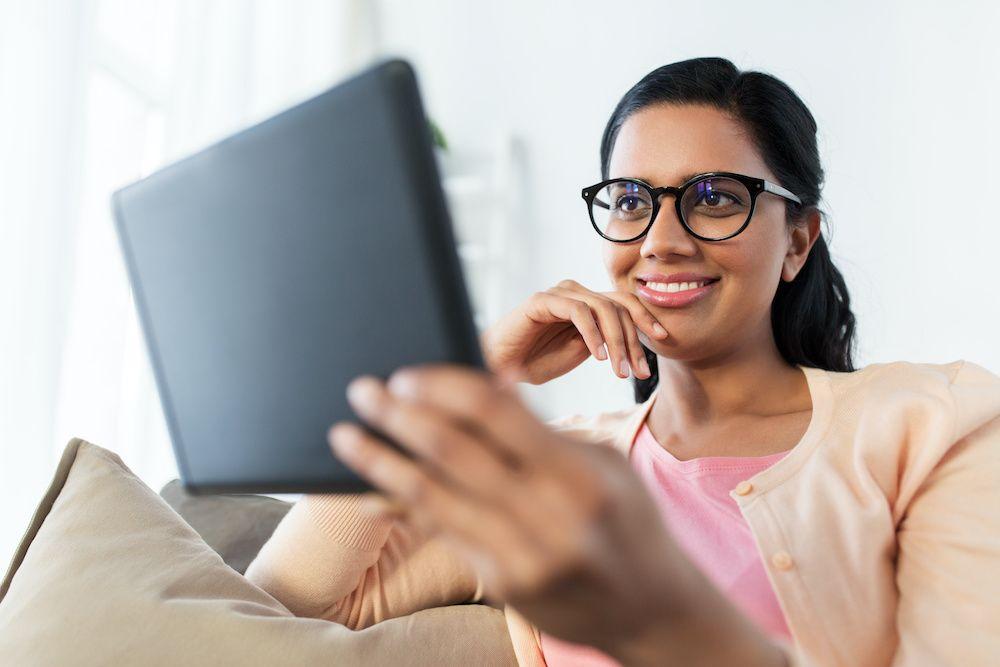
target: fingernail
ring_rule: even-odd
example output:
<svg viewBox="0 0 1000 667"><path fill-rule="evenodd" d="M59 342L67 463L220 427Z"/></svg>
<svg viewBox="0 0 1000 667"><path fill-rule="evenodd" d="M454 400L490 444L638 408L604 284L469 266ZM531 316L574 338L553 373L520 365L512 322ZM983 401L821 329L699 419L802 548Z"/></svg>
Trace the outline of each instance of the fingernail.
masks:
<svg viewBox="0 0 1000 667"><path fill-rule="evenodd" d="M331 428L328 434L330 445L338 455L347 455L354 450L355 443L353 439L353 433L350 425L343 423L338 423Z"/></svg>
<svg viewBox="0 0 1000 667"><path fill-rule="evenodd" d="M640 361L640 366L643 371L647 376L651 375L651 371L647 361L646 362L645 355Z"/></svg>
<svg viewBox="0 0 1000 667"><path fill-rule="evenodd" d="M660 336L665 336L669 333L658 323L654 323L653 326L655 332Z"/></svg>
<svg viewBox="0 0 1000 667"><path fill-rule="evenodd" d="M364 410L370 409L374 404L376 396L376 389L374 380L366 376L354 379L350 382L347 388L347 395L350 402L354 407Z"/></svg>
<svg viewBox="0 0 1000 667"><path fill-rule="evenodd" d="M390 377L386 385L389 391L395 395L405 397L410 396L414 393L415 385L415 378L412 372L405 370L396 370Z"/></svg>
<svg viewBox="0 0 1000 667"><path fill-rule="evenodd" d="M603 343L598 350L596 355L598 359L603 360L607 359L607 353L606 348Z"/></svg>
<svg viewBox="0 0 1000 667"><path fill-rule="evenodd" d="M628 361L623 359L620 363L620 373L624 379L629 377L629 366Z"/></svg>

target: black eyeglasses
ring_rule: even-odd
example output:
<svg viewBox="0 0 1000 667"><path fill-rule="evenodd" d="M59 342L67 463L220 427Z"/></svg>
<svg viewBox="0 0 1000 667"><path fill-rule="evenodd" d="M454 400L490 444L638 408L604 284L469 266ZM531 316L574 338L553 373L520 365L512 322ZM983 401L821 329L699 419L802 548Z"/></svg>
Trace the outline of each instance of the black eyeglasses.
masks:
<svg viewBox="0 0 1000 667"><path fill-rule="evenodd" d="M747 227L753 214L757 196L763 192L772 193L801 206L801 200L790 191L766 180L729 172L709 172L694 176L679 187L665 187L655 188L641 180L632 178L621 178L606 180L583 189L582 195L587 205L592 224L597 232L607 240L622 243L638 240L648 232L660 208L659 199L664 194L674 195L677 215L686 231L696 238L707 241L719 241L734 237Z"/></svg>

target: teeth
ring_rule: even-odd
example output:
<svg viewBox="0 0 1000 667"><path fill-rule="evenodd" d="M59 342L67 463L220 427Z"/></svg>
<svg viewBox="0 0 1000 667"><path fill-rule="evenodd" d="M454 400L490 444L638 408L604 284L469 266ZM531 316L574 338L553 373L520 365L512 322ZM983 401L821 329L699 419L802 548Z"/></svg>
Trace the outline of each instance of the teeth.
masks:
<svg viewBox="0 0 1000 667"><path fill-rule="evenodd" d="M666 283L647 282L646 286L655 291L671 293L699 288L707 284L710 281L700 281L702 282Z"/></svg>

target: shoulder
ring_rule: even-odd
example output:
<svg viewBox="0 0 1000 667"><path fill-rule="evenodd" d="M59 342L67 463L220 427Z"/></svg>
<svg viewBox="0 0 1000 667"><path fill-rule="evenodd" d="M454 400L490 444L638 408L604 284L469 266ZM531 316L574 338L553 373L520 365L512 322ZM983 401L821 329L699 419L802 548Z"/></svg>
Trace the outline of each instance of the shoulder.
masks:
<svg viewBox="0 0 1000 667"><path fill-rule="evenodd" d="M929 387L946 387L954 384L983 383L987 385L1000 386L1000 377L978 363L965 359L959 359L948 362L939 363L902 360L873 363L851 372L824 371L843 386L864 387L880 386L886 387L919 385Z"/></svg>
<svg viewBox="0 0 1000 667"><path fill-rule="evenodd" d="M1000 415L1000 377L978 363L965 359L943 363L917 362L903 360L871 364L850 373L826 372L830 379L833 396L843 417L852 417L876 419L883 423L895 421L912 422L933 418L949 420L952 428L950 435L955 440Z"/></svg>
<svg viewBox="0 0 1000 667"><path fill-rule="evenodd" d="M579 437L585 440L610 444L621 434L638 415L639 411L643 408L643 404L634 404L623 408L591 414L584 414L578 413L563 415L549 420L545 423L555 430Z"/></svg>
<svg viewBox="0 0 1000 667"><path fill-rule="evenodd" d="M892 500L897 519L919 490L938 477L943 463L958 458L958 465L971 460L997 468L1000 461L992 452L1000 448L997 428L1000 423L1000 377L978 363L964 359L943 363L899 361L872 364L850 373L827 372L832 390L835 417L833 437L827 452L847 470L857 471L860 463Z"/></svg>
<svg viewBox="0 0 1000 667"><path fill-rule="evenodd" d="M961 359L945 363L935 363L900 360L886 362L872 363L851 372L826 371L839 393L888 391L899 390L946 390L966 364L976 365L966 360Z"/></svg>

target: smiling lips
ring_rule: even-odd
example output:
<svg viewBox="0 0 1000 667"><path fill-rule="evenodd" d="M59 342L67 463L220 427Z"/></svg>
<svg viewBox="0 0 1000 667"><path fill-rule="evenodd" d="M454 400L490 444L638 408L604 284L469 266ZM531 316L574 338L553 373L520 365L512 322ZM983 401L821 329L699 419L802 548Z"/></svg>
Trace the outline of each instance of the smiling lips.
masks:
<svg viewBox="0 0 1000 667"><path fill-rule="evenodd" d="M661 307L681 307L694 303L707 296L714 289L714 285L719 279L704 279L685 282L648 282L639 277L637 291L640 298L653 305Z"/></svg>

